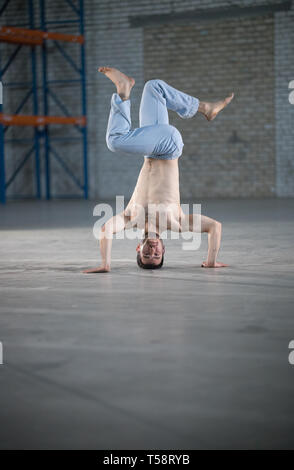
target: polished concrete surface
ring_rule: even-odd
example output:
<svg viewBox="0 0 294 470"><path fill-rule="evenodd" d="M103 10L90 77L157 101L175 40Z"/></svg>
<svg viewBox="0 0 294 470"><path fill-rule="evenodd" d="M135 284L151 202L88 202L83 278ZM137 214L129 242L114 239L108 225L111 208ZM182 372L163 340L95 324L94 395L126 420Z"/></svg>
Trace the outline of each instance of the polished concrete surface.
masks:
<svg viewBox="0 0 294 470"><path fill-rule="evenodd" d="M293 281L294 277L294 200L203 201L202 212L223 222L223 242L219 259L231 266L225 269L202 269L199 264L205 258L206 236L199 251L182 251L180 241L167 240L166 266L160 271L140 271L135 262L135 241L114 240L112 273L96 275L81 275L82 268L97 265L98 255L97 243L92 234L94 202L11 202L0 208L0 306L0 340L3 344L4 362L0 367L0 448L121 449L294 448L294 367L289 364L289 343L294 337Z"/></svg>

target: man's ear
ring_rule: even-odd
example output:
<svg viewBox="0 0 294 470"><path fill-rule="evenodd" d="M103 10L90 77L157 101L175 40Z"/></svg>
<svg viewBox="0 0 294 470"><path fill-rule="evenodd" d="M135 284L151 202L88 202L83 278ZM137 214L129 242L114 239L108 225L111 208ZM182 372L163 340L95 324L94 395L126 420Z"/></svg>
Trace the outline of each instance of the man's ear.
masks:
<svg viewBox="0 0 294 470"><path fill-rule="evenodd" d="M136 251L139 252L140 250L140 244L138 244L136 248Z"/></svg>

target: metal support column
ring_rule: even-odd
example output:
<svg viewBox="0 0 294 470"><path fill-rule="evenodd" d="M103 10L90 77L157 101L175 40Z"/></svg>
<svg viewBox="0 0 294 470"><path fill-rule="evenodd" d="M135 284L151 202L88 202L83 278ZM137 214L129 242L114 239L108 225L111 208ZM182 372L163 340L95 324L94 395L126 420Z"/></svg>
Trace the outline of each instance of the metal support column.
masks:
<svg viewBox="0 0 294 470"><path fill-rule="evenodd" d="M85 116L87 115L86 94L86 81L85 58L85 45L84 42L81 46L81 64L82 86L82 115ZM84 179L84 195L85 199L88 199L88 179L87 156L87 125L82 128L83 138L83 157ZM80 34L84 37L84 19L83 0L80 0Z"/></svg>
<svg viewBox="0 0 294 470"><path fill-rule="evenodd" d="M40 156L39 135L39 131L37 126L34 129L35 165L35 170L36 192L36 196L39 200L41 197L41 193L40 170ZM31 46L31 55L32 77L33 103L33 114L38 116L38 90L37 81L36 58L36 50L34 46ZM29 0L28 4L29 12L30 28L33 29L35 28L34 15L33 0Z"/></svg>
<svg viewBox="0 0 294 470"><path fill-rule="evenodd" d="M45 40L42 46L42 77L43 99L43 113L46 117L49 113L48 95L47 72L47 45ZM49 128L47 124L44 128L44 141L45 163L46 192L46 199L50 199L51 195L51 189L50 166L50 160L49 137ZM40 0L41 29L44 31L47 31L46 20L46 7L45 0Z"/></svg>
<svg viewBox="0 0 294 470"><path fill-rule="evenodd" d="M4 127L0 122L0 202L4 204L6 201L6 193L5 186L6 182L5 177L5 162L4 141ZM0 84L1 88L0 93L0 112L2 112L2 106L3 92L2 79L1 58L1 54L0 57Z"/></svg>

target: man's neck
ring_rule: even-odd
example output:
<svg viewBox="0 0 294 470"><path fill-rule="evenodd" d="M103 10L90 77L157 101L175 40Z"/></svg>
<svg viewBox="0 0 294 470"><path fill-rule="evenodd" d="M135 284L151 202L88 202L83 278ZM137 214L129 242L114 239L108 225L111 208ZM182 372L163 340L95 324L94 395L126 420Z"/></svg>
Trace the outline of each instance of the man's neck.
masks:
<svg viewBox="0 0 294 470"><path fill-rule="evenodd" d="M160 238L160 236L157 230L153 227L148 227L148 222L146 222L145 225L144 235L144 239L149 238Z"/></svg>

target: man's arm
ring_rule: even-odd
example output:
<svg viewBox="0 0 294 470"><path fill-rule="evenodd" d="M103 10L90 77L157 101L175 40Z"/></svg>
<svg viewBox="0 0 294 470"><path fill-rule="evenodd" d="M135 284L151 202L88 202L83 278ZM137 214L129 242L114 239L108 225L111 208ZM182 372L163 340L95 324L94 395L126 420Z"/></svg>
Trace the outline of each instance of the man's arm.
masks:
<svg viewBox="0 0 294 470"><path fill-rule="evenodd" d="M128 218L124 215L124 211L123 213L118 214L107 221L102 227L102 231L100 241L101 265L96 268L84 270L83 273L100 273L109 272L111 268L111 259L112 239L112 235L120 231L125 229L126 223Z"/></svg>
<svg viewBox="0 0 294 470"><path fill-rule="evenodd" d="M195 214L190 214L189 216L185 216L186 221L189 225L189 230L197 232L201 231L201 233L205 232L208 233L208 252L206 261L202 262L202 267L208 268L215 267L225 267L229 265L216 261L220 246L221 238L222 227L221 223L215 220L203 215ZM192 223L194 218L194 224Z"/></svg>

